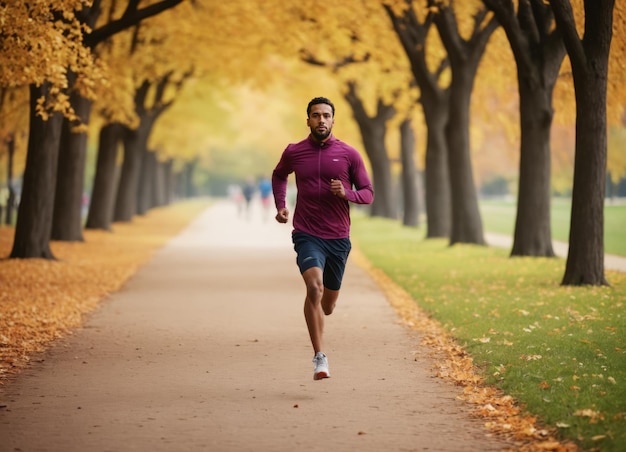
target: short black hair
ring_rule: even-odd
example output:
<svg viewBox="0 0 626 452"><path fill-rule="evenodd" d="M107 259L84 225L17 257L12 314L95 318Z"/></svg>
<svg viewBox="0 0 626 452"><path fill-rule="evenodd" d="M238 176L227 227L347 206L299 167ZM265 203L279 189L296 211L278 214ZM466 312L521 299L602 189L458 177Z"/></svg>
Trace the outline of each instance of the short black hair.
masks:
<svg viewBox="0 0 626 452"><path fill-rule="evenodd" d="M314 97L309 103L307 107L307 117L310 117L310 114L312 106L318 104L326 104L330 106L332 110L333 118L335 114L335 109L334 105L328 98L324 97Z"/></svg>

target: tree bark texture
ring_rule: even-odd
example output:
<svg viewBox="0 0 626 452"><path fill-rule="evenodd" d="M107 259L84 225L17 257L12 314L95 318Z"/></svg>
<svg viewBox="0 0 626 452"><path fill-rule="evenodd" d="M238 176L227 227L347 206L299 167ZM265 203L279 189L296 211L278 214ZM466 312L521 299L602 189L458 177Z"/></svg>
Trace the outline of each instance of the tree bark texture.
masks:
<svg viewBox="0 0 626 452"><path fill-rule="evenodd" d="M471 79L462 76L458 72L451 85L449 119L446 128L446 138L448 145L448 161L450 178L452 206L452 226L450 238L450 246L459 243L466 243L484 245L485 243L481 218L478 203L477 191L474 183L469 146L469 101L472 87L473 73Z"/></svg>
<svg viewBox="0 0 626 452"><path fill-rule="evenodd" d="M551 181L550 131L552 120L551 102L546 92L536 87L527 85L524 81L520 81L520 98L521 150L517 214L515 225L513 246L511 256L535 256L554 257L554 253L552 244L550 219Z"/></svg>
<svg viewBox="0 0 626 452"><path fill-rule="evenodd" d="M427 225L426 238L432 239L437 238L449 238L452 230L452 196L450 192L450 170L448 164L448 145L445 131L448 118L448 103L447 96L430 101L423 97L422 104L424 108L424 115L428 132L426 139L426 161L424 167L424 183L426 194L426 219Z"/></svg>
<svg viewBox="0 0 626 452"><path fill-rule="evenodd" d="M570 2L562 0L550 0L557 24L561 31L572 66L576 103L576 138L569 248L562 285L608 285L604 272L604 202L606 186L607 138L606 101L608 77L608 61L612 32L614 0L584 0L585 22L584 36L582 40L578 37Z"/></svg>
<svg viewBox="0 0 626 452"><path fill-rule="evenodd" d="M82 212L87 144L87 131L76 132L71 129L76 125L65 117L63 124L59 154L52 232L51 240L70 241L83 241L82 227L83 223ZM74 91L70 97L74 109L79 118L81 124L88 126L92 102Z"/></svg>
<svg viewBox="0 0 626 452"><path fill-rule="evenodd" d="M46 120L37 114L36 107L38 98L47 95L49 86L45 83L40 86L30 85L30 117L28 146L26 164L23 177L23 183L13 246L10 258L35 258L54 259L50 244L58 156L63 117L60 113L54 113Z"/></svg>
<svg viewBox="0 0 626 452"><path fill-rule="evenodd" d="M137 203L139 182L143 157L143 153L146 147L151 126L144 118L136 130L125 128L123 134L124 156L117 193L114 214L114 222L130 222L137 213Z"/></svg>
<svg viewBox="0 0 626 452"><path fill-rule="evenodd" d="M145 148L142 152L142 163L141 167L137 198L137 214L141 215L145 215L154 205L153 201L156 166L157 162L155 153Z"/></svg>
<svg viewBox="0 0 626 452"><path fill-rule="evenodd" d="M110 231L113 220L113 216L118 178L118 168L117 164L118 150L121 139L122 126L118 123L106 124L100 131L97 160L93 187L86 225L86 229L100 229Z"/></svg>
<svg viewBox="0 0 626 452"><path fill-rule="evenodd" d="M402 179L403 201L403 226L418 227L420 210L419 195L418 173L415 161L415 137L410 118L406 118L400 125L400 143L402 167L401 174Z"/></svg>

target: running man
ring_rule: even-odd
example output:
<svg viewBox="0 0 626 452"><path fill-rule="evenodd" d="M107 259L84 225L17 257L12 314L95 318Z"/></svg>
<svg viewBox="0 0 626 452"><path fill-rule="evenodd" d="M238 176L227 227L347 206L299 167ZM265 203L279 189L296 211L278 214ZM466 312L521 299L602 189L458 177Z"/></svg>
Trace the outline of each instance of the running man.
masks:
<svg viewBox="0 0 626 452"><path fill-rule="evenodd" d="M354 148L334 137L332 133L334 122L335 107L328 98L316 97L310 101L307 107L307 125L310 129L309 136L298 143L287 145L272 175L272 187L277 211L276 220L280 223L288 223L290 213L286 205L286 193L289 174L295 173L297 193L292 236L298 266L306 287L304 314L314 353L314 381L330 377L327 357L323 350L324 315L332 314L337 301L348 256L351 249L350 234L350 203L371 204L374 196L372 185L361 156Z"/></svg>

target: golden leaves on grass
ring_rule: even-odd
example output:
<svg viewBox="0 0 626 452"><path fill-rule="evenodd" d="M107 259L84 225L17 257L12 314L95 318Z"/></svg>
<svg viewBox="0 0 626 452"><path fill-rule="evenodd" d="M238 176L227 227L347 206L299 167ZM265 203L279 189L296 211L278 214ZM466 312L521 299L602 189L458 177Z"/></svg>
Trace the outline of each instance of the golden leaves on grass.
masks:
<svg viewBox="0 0 626 452"><path fill-rule="evenodd" d="M592 409L579 409L574 412L573 415L579 417L584 417L589 418L589 422L593 424L597 423L599 420L603 420L604 419L604 415L600 412Z"/></svg>
<svg viewBox="0 0 626 452"><path fill-rule="evenodd" d="M454 340L438 322L430 318L418 306L411 296L396 284L381 270L373 267L364 255L357 249L353 249L352 254L354 260L371 275L385 293L390 303L395 309L405 325L420 333L422 343L433 350L434 366L438 377L448 380L463 388L459 398L475 405L475 414L484 419L486 428L492 432L505 437L515 442L517 451L548 451L569 452L578 451L578 446L573 443L561 443L554 436L556 431L538 426L536 418L523 414L516 402L511 396L505 395L497 388L486 386L471 357ZM541 360L541 355L524 356L520 359ZM489 342L488 336L474 340L484 343ZM505 368L501 366L500 372L506 372Z"/></svg>
<svg viewBox="0 0 626 452"><path fill-rule="evenodd" d="M207 205L206 201L190 201L150 211L147 215L134 219L132 223L116 224L113 232L85 230L84 235L85 242L51 242L51 250L58 260L30 259L0 259L0 384L27 364L33 354L43 351L55 339L70 333L72 329L80 326L85 314L94 310L99 302L118 289L151 257L152 253L178 232ZM9 256L13 242L14 228L4 227L0 229L0 256Z"/></svg>

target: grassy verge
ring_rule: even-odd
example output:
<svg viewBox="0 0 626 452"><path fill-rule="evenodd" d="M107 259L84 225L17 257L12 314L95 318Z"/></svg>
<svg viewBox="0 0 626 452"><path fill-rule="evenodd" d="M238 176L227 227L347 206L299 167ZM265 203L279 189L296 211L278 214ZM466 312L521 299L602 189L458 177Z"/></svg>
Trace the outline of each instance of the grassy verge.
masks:
<svg viewBox="0 0 626 452"><path fill-rule="evenodd" d="M564 261L560 259L532 258L508 258L508 250L466 245L450 247L445 240L424 240L424 231L402 227L399 222L355 216L353 224L353 240L374 267L380 269L408 293L419 306L442 325L470 355L488 384L497 386L516 399L530 414L538 416L542 423L555 428L561 438L574 440L585 449L626 450L626 318L624 307L626 300L626 273L606 272L611 287L559 287L564 269Z"/></svg>
<svg viewBox="0 0 626 452"><path fill-rule="evenodd" d="M607 204L604 211L605 233L605 253L626 256L626 205L620 204ZM514 231L516 208L515 201L491 201L483 200L479 203L485 230L491 232L512 235ZM553 239L562 242L569 242L569 233L571 202L564 199L554 198L551 205L551 227Z"/></svg>

